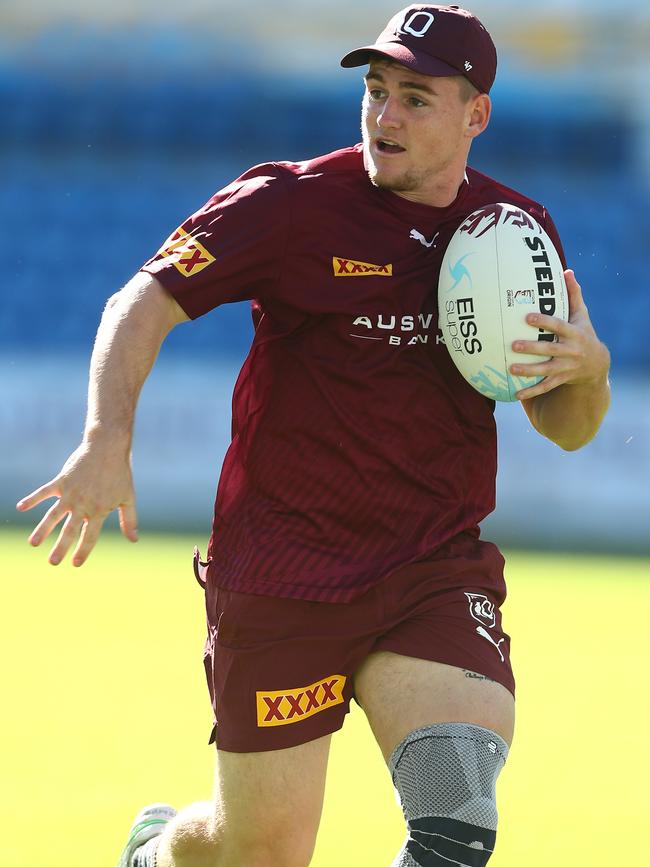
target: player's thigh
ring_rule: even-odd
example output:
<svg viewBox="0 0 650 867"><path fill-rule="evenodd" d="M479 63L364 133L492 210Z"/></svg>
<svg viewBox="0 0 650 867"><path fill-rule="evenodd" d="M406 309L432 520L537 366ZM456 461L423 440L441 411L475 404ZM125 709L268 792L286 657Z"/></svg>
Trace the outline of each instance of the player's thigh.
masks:
<svg viewBox="0 0 650 867"><path fill-rule="evenodd" d="M386 651L370 654L355 674L355 694L365 712L384 757L388 758L397 745L412 731L432 724L452 722L463 722L481 726L495 731L510 745L514 730L514 698L506 687L486 677L449 665L406 656Z"/></svg>
<svg viewBox="0 0 650 867"><path fill-rule="evenodd" d="M307 848L314 843L321 815L331 734L301 745L279 750L250 753L218 751L215 797L219 824L229 839L239 839L243 842L250 836L258 838L270 835L295 838L299 835Z"/></svg>

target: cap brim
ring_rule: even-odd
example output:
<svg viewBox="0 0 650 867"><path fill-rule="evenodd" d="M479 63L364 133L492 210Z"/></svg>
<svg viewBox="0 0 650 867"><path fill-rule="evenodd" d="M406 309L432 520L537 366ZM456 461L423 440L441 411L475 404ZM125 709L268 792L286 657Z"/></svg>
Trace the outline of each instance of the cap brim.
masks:
<svg viewBox="0 0 650 867"><path fill-rule="evenodd" d="M343 68L352 68L368 64L372 55L378 54L425 75L438 76L445 76L464 75L464 72L453 67L441 60L423 52L415 53L400 43L382 43L369 46L361 47L345 55L339 63Z"/></svg>

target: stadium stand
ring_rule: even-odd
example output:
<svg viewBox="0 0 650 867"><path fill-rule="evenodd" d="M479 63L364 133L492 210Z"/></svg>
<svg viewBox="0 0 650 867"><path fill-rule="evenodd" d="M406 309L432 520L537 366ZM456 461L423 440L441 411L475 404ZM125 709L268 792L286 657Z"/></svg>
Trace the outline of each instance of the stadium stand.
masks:
<svg viewBox="0 0 650 867"><path fill-rule="evenodd" d="M38 34L25 52L0 54L0 113L3 119L0 153L5 175L0 191L0 252L10 286L0 316L0 347L89 348L104 302L157 248L182 219L222 185L252 163L272 158L299 159L358 140L358 79L354 76L289 81L281 74L242 72L233 41L207 45L196 33L170 28L150 32L135 70L133 64L134 49L143 42L138 28L121 32L61 24ZM632 148L635 133L621 107L609 99L581 100L578 81L561 89L506 76L496 90L492 131L475 145L473 165L519 187L548 205L565 240L567 257L588 292L592 316L613 352L615 367L650 370L650 352L645 332L650 313L645 258L649 229L646 186L636 178ZM237 305L170 339L170 352L188 349L214 354L242 353L250 337L245 306ZM212 61L207 75L201 61L210 49ZM535 101L534 123L530 114L531 98Z"/></svg>

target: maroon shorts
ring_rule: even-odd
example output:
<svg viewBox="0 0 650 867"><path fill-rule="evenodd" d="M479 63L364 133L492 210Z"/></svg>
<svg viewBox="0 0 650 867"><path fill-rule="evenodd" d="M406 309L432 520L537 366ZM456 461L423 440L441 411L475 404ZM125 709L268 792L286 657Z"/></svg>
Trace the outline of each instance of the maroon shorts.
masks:
<svg viewBox="0 0 650 867"><path fill-rule="evenodd" d="M506 597L502 556L496 546L467 534L454 538L429 559L404 566L358 598L348 603L331 603L243 594L209 585L206 590L208 630L204 661L215 718L213 737L219 749L235 752L253 752L289 748L339 730L349 709L355 672L371 652L384 651L440 662L485 675L514 692L514 681L509 658L509 636L502 631L500 607Z"/></svg>

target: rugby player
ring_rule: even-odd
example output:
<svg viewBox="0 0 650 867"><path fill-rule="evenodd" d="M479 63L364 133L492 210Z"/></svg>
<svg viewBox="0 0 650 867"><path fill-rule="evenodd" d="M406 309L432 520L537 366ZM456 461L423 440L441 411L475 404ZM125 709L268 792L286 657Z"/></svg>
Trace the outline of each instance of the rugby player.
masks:
<svg viewBox="0 0 650 867"><path fill-rule="evenodd" d="M543 206L466 166L471 144L488 126L497 58L491 36L473 14L456 6L415 5L396 13L375 43L353 51L341 60L344 67L368 66L362 112L363 143L300 163L278 162L255 167L210 198L106 305L91 362L88 416L83 440L55 478L19 503L23 511L52 496L57 499L29 538L37 546L64 520L48 561L58 564L72 546L75 566L86 561L108 512L118 508L123 534L136 541L136 512L129 458L137 395L169 330L224 303L250 298L256 334L233 394L233 439L222 468L206 560L195 554L194 571L205 591L208 625L205 665L214 712L217 767L216 799L181 810L155 803L138 814L119 863L123 867L304 867L311 859L321 812L329 747L354 698L365 711L401 801L409 834L393 865L486 865L494 849L497 825L495 782L508 754L514 727L514 681L500 608L506 593L501 552L479 536L478 524L494 507L496 460L494 404L463 382L437 332L436 286L445 245L467 215L483 205L508 201L535 216L562 250L554 224ZM517 375L546 377L517 395L534 428L567 451L579 448L595 435L609 403L609 353L596 336L573 272L567 269L570 320L529 314L529 322L556 333L557 343L516 342L517 351L551 355L550 361L513 366Z"/></svg>

